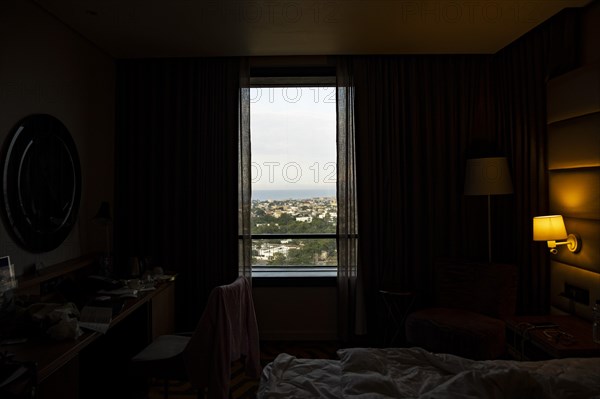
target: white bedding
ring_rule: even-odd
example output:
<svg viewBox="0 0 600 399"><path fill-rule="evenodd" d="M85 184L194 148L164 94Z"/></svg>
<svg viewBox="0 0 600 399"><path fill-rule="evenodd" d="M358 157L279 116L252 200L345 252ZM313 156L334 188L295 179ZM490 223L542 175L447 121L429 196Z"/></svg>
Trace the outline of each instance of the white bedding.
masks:
<svg viewBox="0 0 600 399"><path fill-rule="evenodd" d="M600 399L600 358L561 359L533 362L501 361L474 361L447 354L433 354L419 348L354 348L338 350L339 360L309 359L299 359L287 354L281 354L264 369L257 395L258 399L325 398L414 398L425 399L457 398L466 399L499 398Z"/></svg>

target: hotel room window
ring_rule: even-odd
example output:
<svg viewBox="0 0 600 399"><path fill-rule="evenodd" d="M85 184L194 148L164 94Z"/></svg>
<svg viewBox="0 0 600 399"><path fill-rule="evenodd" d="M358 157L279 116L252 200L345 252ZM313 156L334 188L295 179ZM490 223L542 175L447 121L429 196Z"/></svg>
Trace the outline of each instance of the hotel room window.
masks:
<svg viewBox="0 0 600 399"><path fill-rule="evenodd" d="M251 207L252 261L253 275L257 277L308 277L335 276L337 268L336 224L337 216L336 177L336 94L335 81L326 85L322 82L314 85L306 84L252 85L250 92L250 115L252 190Z"/></svg>

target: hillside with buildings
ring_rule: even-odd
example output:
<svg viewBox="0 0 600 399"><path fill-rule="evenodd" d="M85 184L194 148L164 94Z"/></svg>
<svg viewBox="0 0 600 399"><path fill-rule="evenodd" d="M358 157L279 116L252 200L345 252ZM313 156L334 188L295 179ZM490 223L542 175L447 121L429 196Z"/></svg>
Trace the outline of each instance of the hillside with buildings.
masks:
<svg viewBox="0 0 600 399"><path fill-rule="evenodd" d="M336 238L295 238L293 234L332 234L336 233L337 213L337 203L335 197L319 197L306 199L266 200L253 200L251 213L253 242L253 265L294 266L329 266L337 264ZM289 237L268 238L268 234L289 235ZM257 234L262 237L256 238Z"/></svg>

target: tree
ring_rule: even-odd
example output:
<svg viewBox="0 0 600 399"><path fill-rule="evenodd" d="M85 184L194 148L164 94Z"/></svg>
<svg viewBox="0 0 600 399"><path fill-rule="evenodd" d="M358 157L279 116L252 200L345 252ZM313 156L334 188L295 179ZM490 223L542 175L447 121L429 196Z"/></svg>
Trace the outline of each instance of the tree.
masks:
<svg viewBox="0 0 600 399"><path fill-rule="evenodd" d="M286 263L286 256L282 253L278 252L273 255L273 256L267 263L267 264L272 265L285 265Z"/></svg>

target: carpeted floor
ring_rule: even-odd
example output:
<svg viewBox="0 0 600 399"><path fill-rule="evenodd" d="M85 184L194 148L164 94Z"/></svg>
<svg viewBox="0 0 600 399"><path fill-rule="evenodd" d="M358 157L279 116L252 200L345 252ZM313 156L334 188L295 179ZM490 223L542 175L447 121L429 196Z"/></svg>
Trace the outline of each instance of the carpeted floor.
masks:
<svg viewBox="0 0 600 399"><path fill-rule="evenodd" d="M273 360L280 353L284 352L302 358L320 358L337 359L336 352L339 347L336 342L308 341L304 342L288 341L265 341L261 343L261 363L263 367ZM244 374L242 365L239 361L232 365L231 387L233 399L255 399L259 381L249 378ZM195 392L188 383L180 383L174 381L170 383L169 394L169 398L178 399L192 399L196 398ZM162 399L164 392L164 386L162 381L156 381L151 387L149 393L148 399Z"/></svg>

